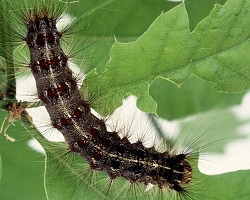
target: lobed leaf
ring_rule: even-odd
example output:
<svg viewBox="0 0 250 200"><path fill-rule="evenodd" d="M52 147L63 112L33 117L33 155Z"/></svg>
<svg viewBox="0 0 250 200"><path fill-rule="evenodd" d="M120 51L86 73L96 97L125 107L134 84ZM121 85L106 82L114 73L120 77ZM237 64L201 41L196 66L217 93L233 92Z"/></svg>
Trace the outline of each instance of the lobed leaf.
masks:
<svg viewBox="0 0 250 200"><path fill-rule="evenodd" d="M99 77L93 78L93 74L89 75L86 80L86 85L93 89L93 85L87 85L96 78L101 78L101 82L96 80L97 84L105 85L109 84L109 90L112 95L115 94L119 102L128 94L132 94L138 97L138 105L144 111L156 113L157 104L149 94L149 88L156 78L160 78L168 80L174 83L180 87L182 83L192 76L195 75L203 79L214 83L215 89L225 92L242 92L249 89L249 83L248 79L249 69L249 58L248 54L249 46L249 1L240 0L236 1L229 0L224 6L216 5L209 15L199 23L192 34L189 30L188 18L184 3L178 6L166 13L161 14L152 24L148 30L134 42L124 43L116 41L111 50L110 60L106 67L106 71Z"/></svg>

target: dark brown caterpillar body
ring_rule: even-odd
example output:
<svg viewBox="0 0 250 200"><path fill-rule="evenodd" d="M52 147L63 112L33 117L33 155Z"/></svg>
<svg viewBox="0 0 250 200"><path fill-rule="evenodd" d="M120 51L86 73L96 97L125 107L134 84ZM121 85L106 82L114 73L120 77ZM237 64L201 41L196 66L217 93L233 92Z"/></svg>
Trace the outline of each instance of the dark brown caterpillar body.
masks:
<svg viewBox="0 0 250 200"><path fill-rule="evenodd" d="M184 186L192 180L192 167L186 159L186 154L173 155L168 152L161 153L156 151L154 147L150 148L145 147L140 140L135 143L131 143L126 136L122 138L117 133L108 131L104 122L91 113L89 103L81 97L80 93L77 86L77 81L68 65L68 58L60 47L60 39L62 34L56 29L56 19L49 15L48 9L44 8L39 11L27 13L27 33L26 42L30 51L30 67L35 78L38 95L40 99L44 104L50 116L52 122L52 126L60 131L69 145L71 150L79 154L88 162L91 169L100 170L106 172L112 180L120 176L132 182L141 182L145 184L149 184L157 185L161 188L166 187L174 190L178 192L184 191Z"/></svg>

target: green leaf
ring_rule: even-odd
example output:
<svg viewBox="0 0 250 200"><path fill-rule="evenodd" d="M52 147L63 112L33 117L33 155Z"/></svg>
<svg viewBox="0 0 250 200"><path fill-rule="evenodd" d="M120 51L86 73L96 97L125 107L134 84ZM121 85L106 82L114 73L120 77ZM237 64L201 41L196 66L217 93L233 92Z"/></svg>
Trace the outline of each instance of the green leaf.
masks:
<svg viewBox="0 0 250 200"><path fill-rule="evenodd" d="M155 112L156 108L156 104L148 94L148 89L150 85L156 77L172 76L183 81L191 76L191 70L187 68L176 68L177 63L180 65L188 63L191 52L192 44L188 27L188 19L184 4L181 4L168 12L160 15L153 23L149 29L138 39L134 42L126 43L121 43L116 41L111 50L111 57L106 70L102 76L102 81L95 81L100 85L108 85L111 94L116 94L117 98L121 101L125 94L133 94L142 98L141 102L148 102L144 109L147 108L147 111L151 112ZM86 79L86 85L90 82L95 82L92 77L88 80L88 76ZM180 37L175 37L177 32ZM178 54L178 50L182 52L182 54ZM166 63L169 66L166 70Z"/></svg>
<svg viewBox="0 0 250 200"><path fill-rule="evenodd" d="M208 17L203 20L197 27L192 35L192 37L197 44L196 48L192 57L191 58L191 66L194 74L206 80L213 82L216 90L227 92L238 92L247 91L250 85L249 76L250 70L249 65L250 59L249 55L250 45L249 39L250 33L250 1L242 0L237 1L229 0L224 6L216 5Z"/></svg>
<svg viewBox="0 0 250 200"><path fill-rule="evenodd" d="M248 77L249 59L248 52L249 48L248 41L249 33L248 29L250 21L249 18L249 1L241 0L237 2L230 0L224 6L216 5L208 17L199 23L197 27L191 35L189 30L188 19L184 3L165 13L159 16L145 33L134 42L122 43L116 41L111 50L111 57L106 70L100 77L101 81L94 79L92 73L86 80L86 84L92 91L97 87L90 84L93 81L100 85L109 85L108 91L116 98L115 102L120 102L128 94L132 94L138 96L138 106L144 111L156 113L157 105L149 94L149 89L152 83L158 78L162 78L171 81L179 86L190 77L194 75L215 83L215 88L224 92L241 92L249 89ZM120 104L111 103L116 107Z"/></svg>
<svg viewBox="0 0 250 200"><path fill-rule="evenodd" d="M193 31L199 22L207 16L210 12L216 3L222 5L228 0L202 0L204 1L196 0L185 0L185 4L189 18L190 22L189 27L190 25L190 30Z"/></svg>
<svg viewBox="0 0 250 200"><path fill-rule="evenodd" d="M224 93L213 90L210 83L194 76L193 76L184 83L181 87L177 89L176 86L167 80L160 78L155 79L151 85L149 89L149 94L157 104L157 112L158 116L171 120L180 118L195 114L197 114L214 109L219 108L228 107L235 104L239 104L244 94L238 94Z"/></svg>

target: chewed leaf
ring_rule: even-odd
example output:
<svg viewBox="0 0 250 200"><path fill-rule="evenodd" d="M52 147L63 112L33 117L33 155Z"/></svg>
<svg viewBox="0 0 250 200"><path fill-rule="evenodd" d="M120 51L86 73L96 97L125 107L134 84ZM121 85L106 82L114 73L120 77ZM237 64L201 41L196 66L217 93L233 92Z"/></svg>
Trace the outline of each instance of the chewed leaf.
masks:
<svg viewBox="0 0 250 200"><path fill-rule="evenodd" d="M100 84L105 85L110 82L109 91L112 93L121 101L125 95L130 94L136 95L141 109L148 112L156 112L156 103L149 94L149 87L155 79L160 77L168 80L180 86L186 80L193 75L209 81L215 83L215 89L225 92L241 92L249 89L249 69L248 64L250 60L248 54L250 45L248 40L250 32L249 28L250 20L247 20L250 7L249 6L250 2L242 0L237 2L230 0L224 6L216 5L208 17L199 23L193 33L190 33L188 17L186 11L184 3L161 15L155 20L147 31L134 42L124 43L116 42L111 50L111 57L109 62L106 67L106 71L101 76L102 81L96 81ZM88 77L86 82L88 83Z"/></svg>
<svg viewBox="0 0 250 200"><path fill-rule="evenodd" d="M170 120L176 119L195 114L208 111L215 107L219 108L223 108L240 103L244 93L234 94L236 93L224 93L213 90L210 83L206 81L204 81L197 77L193 76L184 83L181 88L177 89L176 90L176 86L167 80L160 78L155 79L155 81L151 84L150 88L149 93L157 103L157 115Z"/></svg>
<svg viewBox="0 0 250 200"><path fill-rule="evenodd" d="M249 78L250 69L249 65L250 59L249 55L250 45L249 36L250 38L250 22L249 18L250 8L250 2L245 0L235 1L229 0L224 6L216 5L208 17L203 20L197 27L192 36L194 40L198 44L194 53L191 59L192 63L191 64L194 74L204 79L215 83L215 89L226 92L240 92L248 90L250 86L250 76Z"/></svg>
<svg viewBox="0 0 250 200"><path fill-rule="evenodd" d="M122 99L124 95L130 93L143 98L143 102L148 102L144 105L153 113L156 109L156 105L152 98L148 95L148 88L154 79L159 76L166 77L171 77L182 82L186 79L191 76L191 70L188 68L179 67L177 66L187 65L192 51L192 43L190 39L190 34L188 26L188 19L184 4L181 4L168 12L160 15L153 23L149 29L136 41L125 44L116 41L111 50L111 57L109 62L107 65L107 69L103 76L101 83L98 81L98 85L110 83L109 88L119 99ZM179 37L175 37L178 32Z"/></svg>

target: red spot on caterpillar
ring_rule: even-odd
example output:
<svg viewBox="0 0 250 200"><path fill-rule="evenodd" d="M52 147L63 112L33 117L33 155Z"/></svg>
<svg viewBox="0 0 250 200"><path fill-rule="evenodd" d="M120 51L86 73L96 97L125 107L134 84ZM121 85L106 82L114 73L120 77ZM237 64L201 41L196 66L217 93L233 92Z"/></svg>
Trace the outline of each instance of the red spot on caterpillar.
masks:
<svg viewBox="0 0 250 200"><path fill-rule="evenodd" d="M92 137L96 137L98 134L98 130L96 129L91 129L89 132L89 133Z"/></svg>
<svg viewBox="0 0 250 200"><path fill-rule="evenodd" d="M48 39L48 43L54 43L54 41L55 39L53 34L51 33L49 33L47 37Z"/></svg>
<svg viewBox="0 0 250 200"><path fill-rule="evenodd" d="M94 152L92 155L92 156L96 161L100 160L101 156L102 155L97 152Z"/></svg>
<svg viewBox="0 0 250 200"><path fill-rule="evenodd" d="M77 142L78 146L81 148L82 148L86 145L86 141L82 139L79 139Z"/></svg>
<svg viewBox="0 0 250 200"><path fill-rule="evenodd" d="M38 35L37 38L37 44L41 46L44 45L45 45L45 41L43 35Z"/></svg>
<svg viewBox="0 0 250 200"><path fill-rule="evenodd" d="M53 60L54 65L58 65L59 63L59 58L58 57L54 57Z"/></svg>
<svg viewBox="0 0 250 200"><path fill-rule="evenodd" d="M81 116L82 112L80 109L76 108L74 111L74 115L77 119L78 118Z"/></svg>
<svg viewBox="0 0 250 200"><path fill-rule="evenodd" d="M54 89L50 88L47 90L48 97L49 96L50 97L54 97L56 95L56 91Z"/></svg>
<svg viewBox="0 0 250 200"><path fill-rule="evenodd" d="M67 92L68 88L68 86L64 83L63 82L60 86L59 90L60 88L60 92L61 90L63 93Z"/></svg>
<svg viewBox="0 0 250 200"><path fill-rule="evenodd" d="M45 60L43 59L41 60L39 60L39 64L41 68L46 69L48 69L48 66Z"/></svg>
<svg viewBox="0 0 250 200"><path fill-rule="evenodd" d="M61 124L65 126L69 124L69 119L62 117L60 120Z"/></svg>

